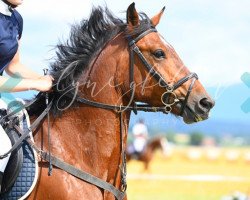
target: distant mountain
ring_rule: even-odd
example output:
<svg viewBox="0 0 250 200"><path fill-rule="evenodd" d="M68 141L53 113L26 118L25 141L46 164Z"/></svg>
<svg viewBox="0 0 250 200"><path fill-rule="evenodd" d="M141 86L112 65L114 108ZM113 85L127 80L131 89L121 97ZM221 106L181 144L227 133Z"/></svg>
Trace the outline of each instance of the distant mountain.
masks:
<svg viewBox="0 0 250 200"><path fill-rule="evenodd" d="M168 116L159 113L155 114L143 113L145 114L139 114L138 116L132 115L131 120L130 126L131 128L135 122L139 119L137 118L143 118L151 131L156 132L177 132L184 133L201 132L207 135L216 136L221 136L226 134L234 136L239 136L250 137L250 123L243 121L237 121L221 120L209 119L205 121L193 124L189 124L189 125L184 123L181 118L177 118L173 116Z"/></svg>

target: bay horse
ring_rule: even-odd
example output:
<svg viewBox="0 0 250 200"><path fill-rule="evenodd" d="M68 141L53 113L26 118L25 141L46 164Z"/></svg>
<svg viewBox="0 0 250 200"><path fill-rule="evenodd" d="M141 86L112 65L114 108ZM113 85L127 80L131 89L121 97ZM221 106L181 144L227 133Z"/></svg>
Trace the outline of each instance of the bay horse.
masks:
<svg viewBox="0 0 250 200"><path fill-rule="evenodd" d="M181 116L186 123L192 123L207 119L210 110L214 103L198 80L198 76L188 70L174 50L157 31L156 27L159 23L164 9L150 19L146 14L137 12L133 2L127 9L126 23L112 15L108 9L104 9L100 7L94 8L89 18L72 27L71 35L67 41L57 45L56 56L50 67L50 74L55 78L55 84L48 98L51 103L50 129L51 135L47 129L49 121L43 120L34 133L35 144L44 151L50 150L51 155L55 156L78 169L76 174L84 171L98 178L102 182L100 187L82 180L68 173L56 166L53 167L52 175L48 177L48 162L43 159L39 160L39 178L36 186L27 200L80 200L84 199L97 200L127 199L126 194L126 164L124 148L125 148L131 111L159 111ZM36 103L32 104L28 109L33 121L46 108L45 99L46 95L38 94ZM124 195L118 197L107 190L111 188L118 190ZM107 186L104 191L103 185Z"/></svg>
<svg viewBox="0 0 250 200"><path fill-rule="evenodd" d="M144 148L144 150L139 155L135 155L132 153L128 151L126 153L126 157L128 162L133 159L134 159L143 163L144 165L144 169L145 171L149 169L149 165L153 158L154 154L156 150L161 150L165 155L167 152L167 139L164 137L156 137L149 140Z"/></svg>

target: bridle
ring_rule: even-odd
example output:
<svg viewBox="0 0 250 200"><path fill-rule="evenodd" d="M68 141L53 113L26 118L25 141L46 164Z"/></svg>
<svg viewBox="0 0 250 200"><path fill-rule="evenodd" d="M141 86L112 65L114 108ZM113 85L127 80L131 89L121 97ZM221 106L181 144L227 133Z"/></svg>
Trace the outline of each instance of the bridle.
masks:
<svg viewBox="0 0 250 200"><path fill-rule="evenodd" d="M130 37L127 38L128 42L130 56L129 67L129 80L131 91L130 100L128 105L112 105L89 100L83 97L76 96L75 101L94 107L105 109L112 110L119 114L120 122L120 142L121 164L122 165L118 167L121 171L121 188L117 189L116 187L109 183L77 168L52 155L48 152L42 150L35 145L29 138L30 131L31 131L37 128L41 122L49 112L53 102L53 98L47 106L47 107L33 123L29 128L28 131L23 131L18 128L18 126L14 125L12 126L22 135L19 139L8 152L3 155L0 155L0 159L6 157L10 153L19 148L23 141L27 140L32 147L43 159L47 161L51 164L57 167L82 180L99 187L112 193L116 198L116 199L121 200L125 197L127 185L126 180L127 171L126 170L126 155L124 146L123 135L124 137L123 130L124 125L123 116L124 111L134 111L136 114L138 111L155 112L159 112L170 113L174 104L180 101L174 91L187 81L193 79L189 87L186 95L181 107L180 111L180 115L182 115L187 105L188 98L191 92L195 82L198 78L197 73L191 73L172 85L168 84L166 80L162 77L160 73L155 70L152 65L150 65L136 44L138 41L148 34L152 32L156 32L158 31L153 27L145 31L138 36L134 39ZM161 99L163 106L159 107L151 106L147 104L137 104L134 100L135 89L134 78L134 58L135 54L137 55L143 64L143 65L149 73L155 80L159 82L161 87L166 88L166 91L162 94ZM70 92L67 96L71 98L75 96ZM168 100L171 95L174 97L172 101ZM27 105L23 107L27 107Z"/></svg>
<svg viewBox="0 0 250 200"><path fill-rule="evenodd" d="M172 85L168 84L166 80L162 76L159 72L157 72L154 68L146 59L140 50L136 43L145 36L152 32L158 32L153 26L151 28L143 32L134 39L130 37L127 37L129 49L130 56L129 65L129 83L131 91L130 99L128 105L115 105L107 104L89 100L83 97L76 97L76 101L85 104L95 107L105 109L113 110L119 113L123 112L128 110L133 111L136 113L139 111L152 112L162 112L167 114L172 111L172 106L177 103L181 101L181 108L179 114L181 116L183 115L184 111L187 106L188 99L193 88L195 82L198 78L198 75L196 73L192 73L182 78L178 81ZM143 65L150 75L158 82L160 86L167 90L162 94L161 99L163 106L153 106L146 104L137 104L134 100L135 89L134 78L134 54L136 54L139 58L143 64ZM186 95L184 100L180 100L174 92L178 88L190 79L193 79L189 87ZM169 100L169 98L172 94L173 100Z"/></svg>
<svg viewBox="0 0 250 200"><path fill-rule="evenodd" d="M134 39L129 39L130 55L130 83L134 82L133 81L134 73L133 75L134 69L134 52L138 56L143 64L143 65L152 77L158 82L160 86L166 89L166 92L163 93L161 97L161 101L165 106L164 112L169 114L172 110L172 106L176 103L180 101L177 97L177 95L173 92L186 82L191 79L193 79L190 85L180 110L180 116L182 116L185 109L186 108L188 99L193 87L195 82L198 78L198 75L195 73L191 73L188 75L184 77L174 84L172 85L168 84L166 80L164 79L160 73L156 71L152 65L148 63L148 62L136 44L138 41L148 34L152 32L157 32L157 30L153 27L142 33ZM172 95L173 99L171 102L168 98Z"/></svg>

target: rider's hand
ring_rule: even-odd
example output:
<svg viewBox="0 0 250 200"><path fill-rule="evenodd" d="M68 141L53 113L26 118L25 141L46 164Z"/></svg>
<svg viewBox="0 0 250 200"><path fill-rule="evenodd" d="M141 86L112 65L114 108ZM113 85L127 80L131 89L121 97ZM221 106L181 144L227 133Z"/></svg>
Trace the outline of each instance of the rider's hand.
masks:
<svg viewBox="0 0 250 200"><path fill-rule="evenodd" d="M51 90L54 78L50 75L46 75L44 76L43 76L35 80L34 89L39 91L44 92Z"/></svg>

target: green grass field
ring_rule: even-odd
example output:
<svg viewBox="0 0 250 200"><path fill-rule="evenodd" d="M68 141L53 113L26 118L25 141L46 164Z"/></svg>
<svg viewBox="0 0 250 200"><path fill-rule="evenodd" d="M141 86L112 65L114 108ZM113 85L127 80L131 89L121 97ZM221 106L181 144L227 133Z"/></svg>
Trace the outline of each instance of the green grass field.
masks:
<svg viewBox="0 0 250 200"><path fill-rule="evenodd" d="M131 200L221 200L223 196L229 195L237 191L250 195L250 163L245 159L246 152L250 152L250 149L220 149L220 155L214 160L209 159L206 155L206 150L202 149L198 149L201 153L200 158L192 160L187 156L191 148L180 148L174 150L173 154L169 157L165 157L159 152L157 152L150 166L150 171L144 172L142 163L135 161L128 162L128 199ZM228 151L233 151L237 153L238 156L229 161L226 155Z"/></svg>

